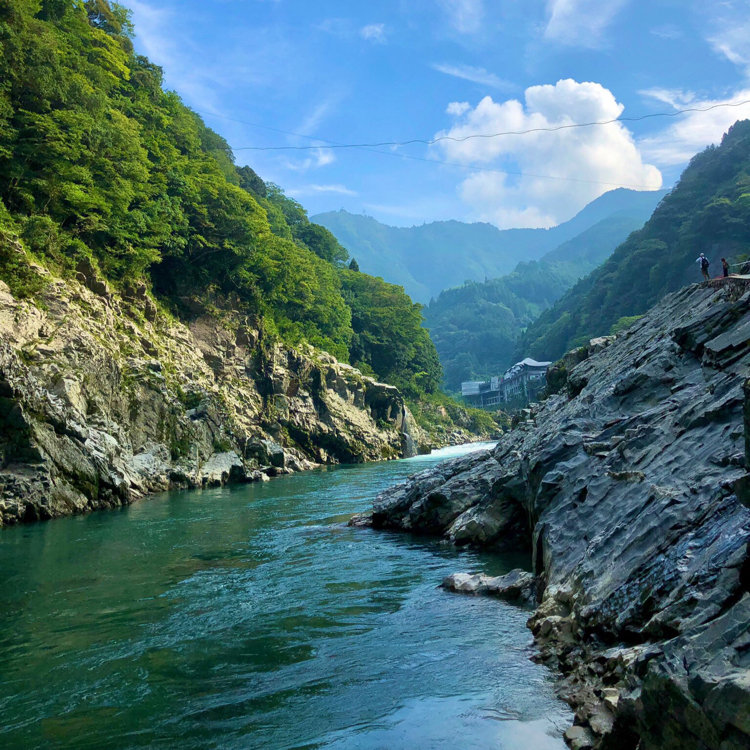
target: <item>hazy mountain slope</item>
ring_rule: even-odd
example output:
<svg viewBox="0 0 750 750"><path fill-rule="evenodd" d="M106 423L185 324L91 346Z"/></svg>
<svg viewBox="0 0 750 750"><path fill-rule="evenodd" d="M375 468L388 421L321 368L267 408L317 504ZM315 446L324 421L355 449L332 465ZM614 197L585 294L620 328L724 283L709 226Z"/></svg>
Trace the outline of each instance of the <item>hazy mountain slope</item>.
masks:
<svg viewBox="0 0 750 750"><path fill-rule="evenodd" d="M694 258L703 250L712 261L711 272L714 276L721 273L720 257L725 256L730 262L750 250L750 120L734 124L719 147L710 147L693 158L676 187L666 196L642 230L631 235L604 264L577 284L551 309L545 312L528 330L521 341L517 351L533 356L557 357L573 346L597 335L606 334L620 318L643 313L666 294L701 278Z"/></svg>
<svg viewBox="0 0 750 750"><path fill-rule="evenodd" d="M368 216L351 214L345 211L330 212L313 216L312 220L328 228L357 260L362 271L382 277L388 281L402 285L414 300L426 302L443 290L463 281L479 281L508 274L519 261L536 260L603 220L615 216L641 216L640 224L649 216L662 196L662 192L641 192L619 189L608 192L587 206L571 220L551 229L518 229L500 230L490 224L452 221L436 222L407 228L393 227L383 224Z"/></svg>
<svg viewBox="0 0 750 750"><path fill-rule="evenodd" d="M456 391L463 380L487 377L501 373L514 361L516 343L523 330L567 291L579 279L597 267L629 233L641 227L647 217L638 211L622 211L602 220L543 256L542 260L519 264L511 274L481 283L473 282L443 292L425 308L425 319L443 365L445 382L448 388Z"/></svg>

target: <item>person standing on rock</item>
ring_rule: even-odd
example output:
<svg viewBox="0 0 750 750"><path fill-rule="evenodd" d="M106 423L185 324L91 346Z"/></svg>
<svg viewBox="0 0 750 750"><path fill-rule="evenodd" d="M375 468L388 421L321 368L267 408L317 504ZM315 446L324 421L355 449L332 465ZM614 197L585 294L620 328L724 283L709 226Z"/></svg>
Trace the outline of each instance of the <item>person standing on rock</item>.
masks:
<svg viewBox="0 0 750 750"><path fill-rule="evenodd" d="M729 274L729 265L726 259L722 257L721 260L723 272L723 276L724 278L728 278Z"/></svg>
<svg viewBox="0 0 750 750"><path fill-rule="evenodd" d="M696 260L696 261L700 266L701 271L703 276L705 280L710 280L710 276L708 270L710 262L702 252Z"/></svg>

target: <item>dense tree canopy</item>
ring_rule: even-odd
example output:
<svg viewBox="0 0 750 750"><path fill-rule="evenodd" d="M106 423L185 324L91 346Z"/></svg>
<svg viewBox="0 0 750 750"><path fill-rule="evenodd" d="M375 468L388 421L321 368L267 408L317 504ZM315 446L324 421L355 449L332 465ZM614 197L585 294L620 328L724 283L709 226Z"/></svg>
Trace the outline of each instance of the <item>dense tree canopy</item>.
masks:
<svg viewBox="0 0 750 750"><path fill-rule="evenodd" d="M352 311L352 325L354 332L351 348L352 363L397 385L411 397L421 392L431 393L438 389L442 373L437 354L428 333L422 326L421 305L412 303L401 287L389 284L380 279L350 269L341 269L344 296Z"/></svg>
<svg viewBox="0 0 750 750"><path fill-rule="evenodd" d="M354 292L344 266L349 254L326 228L310 223L305 209L275 185L267 184L249 167L236 167L230 146L172 93L163 89L161 69L133 52L129 14L122 6L103 0L0 0L0 233L21 238L28 251L61 274L71 273L82 261L91 264L115 285L136 279L146 281L160 298L179 314L187 314L191 300L229 300L242 311L255 313L289 342L306 340L344 359L365 362L380 377L429 389L435 381L436 354L427 334L421 328L420 310L395 286L388 291L393 319L381 308L366 310L368 304L379 305L375 295ZM0 276L27 293L31 288L17 253L0 252ZM381 338L389 336L394 359L381 355ZM360 274L358 283L378 288L382 282Z"/></svg>

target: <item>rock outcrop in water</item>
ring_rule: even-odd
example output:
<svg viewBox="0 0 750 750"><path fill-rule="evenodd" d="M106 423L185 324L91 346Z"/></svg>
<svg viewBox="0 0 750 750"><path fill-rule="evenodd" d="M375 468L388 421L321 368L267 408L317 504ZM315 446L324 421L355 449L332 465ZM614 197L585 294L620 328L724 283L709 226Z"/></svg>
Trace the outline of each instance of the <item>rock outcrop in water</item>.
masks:
<svg viewBox="0 0 750 750"><path fill-rule="evenodd" d="M521 422L490 452L469 456L422 473L379 497L369 521L375 527L441 535L458 544L528 549L533 558L538 608L529 622L545 660L565 673L564 693L576 709L576 725L565 735L570 746L650 750L737 750L750 747L750 527L748 458L750 442L750 286L742 280L691 286L670 296L625 332L569 354L549 376L560 391L528 411Z"/></svg>
<svg viewBox="0 0 750 750"><path fill-rule="evenodd" d="M198 487L257 480L323 463L357 462L413 455L423 437L397 389L364 376L360 372L311 347L294 350L266 341L252 321L218 311L198 311L188 326L160 311L142 286L117 296L91 269L83 269L77 280L59 281L38 267L49 283L36 304L15 299L0 281L0 526L130 503L145 494L174 487Z"/></svg>

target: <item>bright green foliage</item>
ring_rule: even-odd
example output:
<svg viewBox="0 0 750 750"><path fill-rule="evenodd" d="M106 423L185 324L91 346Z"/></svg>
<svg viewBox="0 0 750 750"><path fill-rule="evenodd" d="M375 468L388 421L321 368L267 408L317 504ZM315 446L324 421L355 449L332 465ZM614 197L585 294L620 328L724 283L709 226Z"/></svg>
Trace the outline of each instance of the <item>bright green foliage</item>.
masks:
<svg viewBox="0 0 750 750"><path fill-rule="evenodd" d="M308 223L297 228L294 234L296 239L301 241L321 258L333 264L343 264L348 258L348 253L329 230L319 225Z"/></svg>
<svg viewBox="0 0 750 750"><path fill-rule="evenodd" d="M12 293L18 298L32 297L46 285L43 278L31 268L28 255L22 245L15 239L17 235L17 228L2 202L0 200L0 277L9 287Z"/></svg>
<svg viewBox="0 0 750 750"><path fill-rule="evenodd" d="M633 316L625 316L621 318L613 324L609 332L610 335L614 335L623 331L630 327L634 323L641 319L644 315L637 315Z"/></svg>
<svg viewBox="0 0 750 750"><path fill-rule="evenodd" d="M352 327L354 331L351 347L351 361L356 366L398 386L411 398L437 390L442 374L436 351L427 331L422 326L421 305L412 303L401 287L386 283L381 279L347 269L340 269L344 297L352 311Z"/></svg>
<svg viewBox="0 0 750 750"><path fill-rule="evenodd" d="M417 423L429 434L435 435L448 434L457 429L464 429L476 435L480 435L488 438L496 435L510 426L510 419L506 413L499 411L494 413L484 410L471 407L457 401L444 393L437 392L428 395L415 402L409 402L409 407Z"/></svg>
<svg viewBox="0 0 750 750"><path fill-rule="evenodd" d="M632 234L601 267L582 280L529 328L522 342L522 350L531 356L552 359L595 336L606 334L620 318L643 314L663 296L701 278L700 270L694 259L703 251L711 261L710 273L714 276L721 275L720 257L726 257L731 264L750 248L750 121L741 121L732 126L719 147L711 147L694 157L675 188L664 198L642 230Z"/></svg>
<svg viewBox="0 0 750 750"><path fill-rule="evenodd" d="M345 300L338 268L349 256L329 231L310 222L304 208L274 185L267 184L249 167L236 167L230 147L173 93L162 90L162 70L133 51L128 11L106 0L0 0L0 276L20 294L33 294L33 277L22 269L28 265L27 250L61 274L71 273L82 260L94 265L114 285L141 278L175 311L187 314L196 301L228 305L263 318L267 328L293 343L305 340L348 361L353 338L351 310ZM406 324L385 330L379 323L372 335L412 336L413 340L392 342L396 351L414 351L419 361L418 371L400 359L388 369L388 376L410 383L434 350L425 332L415 326L411 301L402 293L393 297L410 316ZM371 335L362 327L358 335Z"/></svg>

